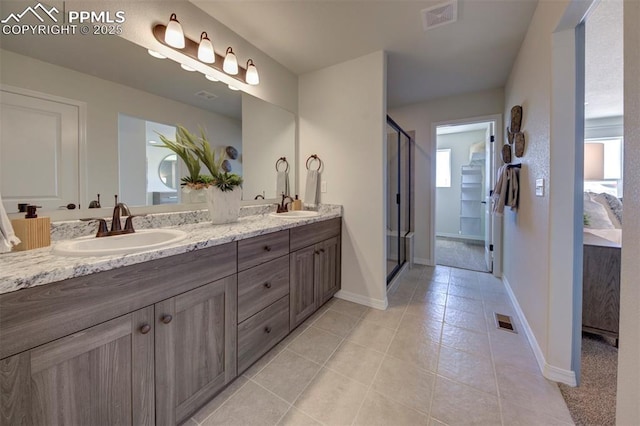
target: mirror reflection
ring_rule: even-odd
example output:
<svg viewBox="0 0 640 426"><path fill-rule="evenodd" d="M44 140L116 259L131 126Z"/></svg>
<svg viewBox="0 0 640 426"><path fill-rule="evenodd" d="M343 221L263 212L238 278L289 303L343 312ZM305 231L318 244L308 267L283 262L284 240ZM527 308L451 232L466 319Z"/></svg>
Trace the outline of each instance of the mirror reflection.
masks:
<svg viewBox="0 0 640 426"><path fill-rule="evenodd" d="M159 132L174 138L176 125L183 125L196 134L201 127L214 147L234 147L238 158L229 160L232 171L244 177L243 198L251 201L258 193L266 198L276 198L277 173L274 166L279 157L287 157L291 166L290 175L295 176L295 117L292 113L246 94L229 90L226 84L211 82L198 72L186 72L175 62L151 57L145 49L119 37L27 36L3 36L0 54L2 145L0 189L7 212L16 212L19 201L43 205L43 210L54 210L73 202L84 208L100 193L103 207L107 207L114 194L131 206L192 202L180 189L180 178L186 175L181 159L171 160L170 150L153 146ZM15 173L20 168L24 169L27 164L38 164L37 172L25 177Z"/></svg>

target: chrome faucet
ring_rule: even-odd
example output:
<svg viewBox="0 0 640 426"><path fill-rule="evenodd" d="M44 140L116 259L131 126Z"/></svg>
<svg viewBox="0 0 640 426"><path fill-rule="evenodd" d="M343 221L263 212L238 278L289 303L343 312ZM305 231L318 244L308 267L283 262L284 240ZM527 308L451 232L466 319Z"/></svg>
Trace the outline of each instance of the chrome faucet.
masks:
<svg viewBox="0 0 640 426"><path fill-rule="evenodd" d="M280 204L276 204L277 208L277 213L281 213L288 212L288 210L287 205L294 201L291 197L286 195L282 192L282 200ZM289 202L285 203L286 199L287 199L291 200Z"/></svg>

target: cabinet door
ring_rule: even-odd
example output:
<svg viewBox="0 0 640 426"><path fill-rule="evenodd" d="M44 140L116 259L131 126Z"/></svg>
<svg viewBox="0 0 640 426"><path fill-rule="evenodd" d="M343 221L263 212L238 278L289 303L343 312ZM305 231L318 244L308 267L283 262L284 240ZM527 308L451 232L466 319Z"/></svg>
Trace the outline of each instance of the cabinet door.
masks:
<svg viewBox="0 0 640 426"><path fill-rule="evenodd" d="M340 237L335 237L322 242L316 245L316 266L315 270L316 296L316 308L318 308L331 298L340 288Z"/></svg>
<svg viewBox="0 0 640 426"><path fill-rule="evenodd" d="M153 318L153 307L148 307L101 324L0 361L0 387L1 393L0 424L67 425L154 425L154 361L153 356L154 336L152 328Z"/></svg>
<svg viewBox="0 0 640 426"><path fill-rule="evenodd" d="M156 328L156 411L158 425L174 425L182 422L203 405L236 376L237 304L237 276L234 275L155 304Z"/></svg>
<svg viewBox="0 0 640 426"><path fill-rule="evenodd" d="M315 302L314 269L316 254L315 246L311 246L297 251L290 254L290 330L294 328L315 311L316 306Z"/></svg>

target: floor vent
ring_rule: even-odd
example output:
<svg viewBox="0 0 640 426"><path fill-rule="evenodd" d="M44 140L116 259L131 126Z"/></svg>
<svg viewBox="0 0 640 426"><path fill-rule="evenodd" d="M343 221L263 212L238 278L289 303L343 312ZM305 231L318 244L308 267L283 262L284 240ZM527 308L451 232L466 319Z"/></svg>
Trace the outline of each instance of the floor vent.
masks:
<svg viewBox="0 0 640 426"><path fill-rule="evenodd" d="M494 313L496 325L497 328L500 329L514 333L518 333L517 332L514 325L513 325L511 317L507 315L496 313Z"/></svg>
<svg viewBox="0 0 640 426"><path fill-rule="evenodd" d="M454 0L425 9L421 11L422 15L423 29L425 31L444 25L456 22L457 20L457 0Z"/></svg>

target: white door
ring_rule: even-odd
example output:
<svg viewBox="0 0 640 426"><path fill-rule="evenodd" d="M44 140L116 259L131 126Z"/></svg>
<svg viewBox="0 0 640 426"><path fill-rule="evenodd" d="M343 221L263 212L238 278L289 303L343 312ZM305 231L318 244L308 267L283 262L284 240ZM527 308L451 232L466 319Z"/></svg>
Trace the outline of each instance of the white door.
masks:
<svg viewBox="0 0 640 426"><path fill-rule="evenodd" d="M71 203L78 205L80 201L79 150L79 107L59 101L39 97L35 94L21 94L3 89L0 93L0 192L6 212L17 212L17 203L37 204L46 210L54 210Z"/></svg>
<svg viewBox="0 0 640 426"><path fill-rule="evenodd" d="M493 212L490 194L494 186L495 175L494 168L494 154L495 134L494 129L495 125L493 122L488 125L486 132L485 151L485 167L484 190L485 198L483 202L485 209L485 263L488 271L493 272L493 225L492 220Z"/></svg>

